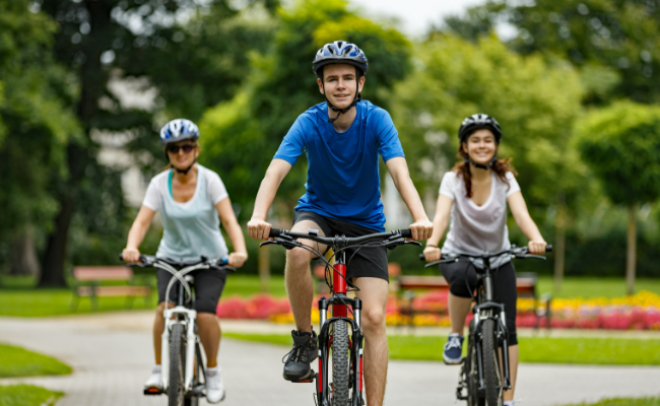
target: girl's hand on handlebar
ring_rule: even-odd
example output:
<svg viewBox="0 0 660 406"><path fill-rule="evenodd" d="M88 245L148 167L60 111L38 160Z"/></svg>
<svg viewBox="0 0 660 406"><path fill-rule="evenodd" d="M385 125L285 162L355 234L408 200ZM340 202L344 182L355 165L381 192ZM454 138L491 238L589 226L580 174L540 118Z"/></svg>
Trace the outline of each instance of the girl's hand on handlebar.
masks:
<svg viewBox="0 0 660 406"><path fill-rule="evenodd" d="M547 243L543 240L531 240L528 244L529 253L531 254L538 255L544 255L546 252L546 247Z"/></svg>
<svg viewBox="0 0 660 406"><path fill-rule="evenodd" d="M259 240L265 240L269 239L269 235L272 225L264 220L253 217L248 223L248 232L250 237Z"/></svg>
<svg viewBox="0 0 660 406"><path fill-rule="evenodd" d="M237 252L236 252L229 254L229 255L227 264L231 267L235 268L239 268L242 267L248 258L248 257L247 253Z"/></svg>
<svg viewBox="0 0 660 406"><path fill-rule="evenodd" d="M432 234L433 230L433 223L427 219L423 220L417 221L410 225L409 228L412 233L413 240L418 241L426 240L430 238Z"/></svg>
<svg viewBox="0 0 660 406"><path fill-rule="evenodd" d="M129 263L134 263L139 262L140 258L140 253L138 249L136 248L130 248L126 247L122 252L122 255L124 262Z"/></svg>
<svg viewBox="0 0 660 406"><path fill-rule="evenodd" d="M441 249L437 247L427 246L424 250L423 252L426 262L435 262L440 260L441 258Z"/></svg>

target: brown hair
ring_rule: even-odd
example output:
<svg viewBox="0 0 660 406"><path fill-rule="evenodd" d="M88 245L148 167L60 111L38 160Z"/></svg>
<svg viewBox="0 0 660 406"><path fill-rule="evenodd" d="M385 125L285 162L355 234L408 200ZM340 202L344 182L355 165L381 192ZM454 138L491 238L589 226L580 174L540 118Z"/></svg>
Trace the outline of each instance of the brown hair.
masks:
<svg viewBox="0 0 660 406"><path fill-rule="evenodd" d="M458 162L453 166L452 170L462 177L465 185L466 193L466 197L471 198L472 196L472 191L470 167L469 163L465 161L469 159L468 153L463 150L463 143L460 143L457 156ZM498 159L492 164L491 168L496 174L500 180L510 186L510 185L506 177L506 172L512 172L514 176L518 176L515 170L510 164L512 158L507 158L505 159Z"/></svg>

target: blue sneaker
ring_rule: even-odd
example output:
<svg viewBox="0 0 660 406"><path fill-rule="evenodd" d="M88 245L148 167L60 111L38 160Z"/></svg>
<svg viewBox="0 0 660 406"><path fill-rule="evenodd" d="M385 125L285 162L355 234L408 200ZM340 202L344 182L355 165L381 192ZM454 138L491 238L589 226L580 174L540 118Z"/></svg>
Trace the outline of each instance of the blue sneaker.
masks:
<svg viewBox="0 0 660 406"><path fill-rule="evenodd" d="M462 345L465 338L457 333L453 333L448 336L448 340L444 347L443 357L444 363L453 365L456 364L460 364L462 360Z"/></svg>

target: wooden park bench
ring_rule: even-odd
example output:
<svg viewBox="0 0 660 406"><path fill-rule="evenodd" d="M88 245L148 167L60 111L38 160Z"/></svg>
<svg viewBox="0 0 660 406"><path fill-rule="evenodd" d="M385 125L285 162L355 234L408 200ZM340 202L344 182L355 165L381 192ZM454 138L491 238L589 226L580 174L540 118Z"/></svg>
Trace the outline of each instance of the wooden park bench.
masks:
<svg viewBox="0 0 660 406"><path fill-rule="evenodd" d="M398 292L400 300L400 308L402 314L408 316L409 323L412 324L412 319L417 313L424 312L436 312L436 310L415 310L414 306L415 290L438 290L449 291L449 285L443 276L425 276L401 275L400 268L394 267L390 263L390 278L395 285L391 288ZM551 302L551 298L549 293L539 297L536 290L537 282L537 275L534 273L517 273L517 292L519 298L532 298L534 302L533 310L536 317L536 321L535 328L539 329L542 318L545 318L547 328L550 329L550 322L551 314L550 310Z"/></svg>
<svg viewBox="0 0 660 406"><path fill-rule="evenodd" d="M74 283L73 290L73 300L71 306L74 311L77 307L81 297L89 297L94 311L98 309L98 297L119 297L123 296L127 298L126 304L127 308L131 307L135 297L144 297L145 305L148 306L152 288L145 285L141 286L135 285L135 279L132 269L124 266L79 266L73 268L72 273ZM113 281L118 282L125 281L129 285L116 285L106 286L101 284L101 282Z"/></svg>

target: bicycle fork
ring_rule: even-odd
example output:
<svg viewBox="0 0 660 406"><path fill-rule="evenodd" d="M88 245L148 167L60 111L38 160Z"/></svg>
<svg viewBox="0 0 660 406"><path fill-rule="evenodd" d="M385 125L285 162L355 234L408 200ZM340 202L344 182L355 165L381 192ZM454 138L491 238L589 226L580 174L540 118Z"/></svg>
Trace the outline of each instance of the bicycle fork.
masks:
<svg viewBox="0 0 660 406"><path fill-rule="evenodd" d="M169 383L169 368L171 360L169 359L170 351L170 332L174 324L182 324L185 326L186 336L184 380L184 389L187 391L193 390L192 386L195 357L195 352L197 337L195 330L196 311L180 306L169 309L165 309L164 313L165 321L165 328L161 337L161 362L163 390L167 390ZM178 319L177 315L182 315L183 320Z"/></svg>

